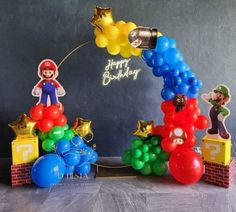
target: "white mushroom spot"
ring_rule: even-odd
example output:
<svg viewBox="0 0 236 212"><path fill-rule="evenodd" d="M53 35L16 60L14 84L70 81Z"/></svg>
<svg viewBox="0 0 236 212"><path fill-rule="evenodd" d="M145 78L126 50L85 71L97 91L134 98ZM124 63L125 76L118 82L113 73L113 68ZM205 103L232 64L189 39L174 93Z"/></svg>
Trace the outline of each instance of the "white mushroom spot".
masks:
<svg viewBox="0 0 236 212"><path fill-rule="evenodd" d="M181 128L178 128L174 129L174 135L178 136L182 136L183 134L183 130Z"/></svg>

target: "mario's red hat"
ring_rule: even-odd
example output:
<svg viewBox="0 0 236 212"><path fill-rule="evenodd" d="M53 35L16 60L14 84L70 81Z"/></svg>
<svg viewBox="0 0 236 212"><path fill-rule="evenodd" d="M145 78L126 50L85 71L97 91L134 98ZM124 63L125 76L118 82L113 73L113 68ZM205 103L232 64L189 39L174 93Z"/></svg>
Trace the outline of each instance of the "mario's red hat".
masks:
<svg viewBox="0 0 236 212"><path fill-rule="evenodd" d="M58 71L57 65L56 64L53 60L49 59L43 59L45 60L41 61L38 67L39 73L43 73L41 72L46 69L49 70L53 70L54 72Z"/></svg>

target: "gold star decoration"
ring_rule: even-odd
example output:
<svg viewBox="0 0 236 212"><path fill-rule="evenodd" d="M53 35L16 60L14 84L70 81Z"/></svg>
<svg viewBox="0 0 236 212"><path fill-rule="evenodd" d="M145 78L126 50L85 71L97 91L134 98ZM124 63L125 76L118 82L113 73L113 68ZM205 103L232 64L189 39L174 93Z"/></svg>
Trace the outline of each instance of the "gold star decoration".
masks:
<svg viewBox="0 0 236 212"><path fill-rule="evenodd" d="M94 135L91 129L92 120L91 122L91 120L87 120L79 117L77 117L74 122L73 127L72 125L71 130L73 130L75 134L80 136L86 140L88 142L92 140ZM87 136L91 136L91 137L88 141L86 138Z"/></svg>
<svg viewBox="0 0 236 212"><path fill-rule="evenodd" d="M132 134L139 137L142 139L144 139L148 138L149 135L150 137L153 128L154 126L154 122L152 121L148 121L140 120L137 122L137 126L135 132Z"/></svg>
<svg viewBox="0 0 236 212"><path fill-rule="evenodd" d="M35 126L37 122L32 120L25 114L21 114L17 119L17 120L7 125L14 131L16 137L34 137L35 135Z"/></svg>
<svg viewBox="0 0 236 212"><path fill-rule="evenodd" d="M103 31L104 27L105 26L111 24L115 23L114 22L112 14L112 9L110 8L105 8L96 6L94 10L94 14L90 22L92 25L98 28L102 31Z"/></svg>

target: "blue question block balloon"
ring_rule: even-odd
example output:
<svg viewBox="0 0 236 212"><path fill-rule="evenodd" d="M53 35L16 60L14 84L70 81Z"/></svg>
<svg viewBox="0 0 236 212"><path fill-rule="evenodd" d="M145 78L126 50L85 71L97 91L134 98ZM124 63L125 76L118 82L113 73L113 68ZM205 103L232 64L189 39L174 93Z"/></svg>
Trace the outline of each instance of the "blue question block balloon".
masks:
<svg viewBox="0 0 236 212"><path fill-rule="evenodd" d="M71 145L70 141L65 139L62 139L58 141L55 146L56 152L58 154L64 154L70 150L71 146Z"/></svg>
<svg viewBox="0 0 236 212"><path fill-rule="evenodd" d="M64 154L63 157L66 165L71 166L77 166L75 165L79 164L80 160L80 155L79 151L71 149L71 150Z"/></svg>
<svg viewBox="0 0 236 212"><path fill-rule="evenodd" d="M62 179L65 173L66 167L64 161L59 155L55 154L47 154L43 156L42 156L36 160L36 161L33 165L31 171L32 180L36 185L40 187L45 188L51 187L59 183Z"/></svg>
<svg viewBox="0 0 236 212"><path fill-rule="evenodd" d="M79 174L80 175L84 175L88 174L91 170L91 166L89 162L85 162L81 164L80 164L75 167L75 173Z"/></svg>

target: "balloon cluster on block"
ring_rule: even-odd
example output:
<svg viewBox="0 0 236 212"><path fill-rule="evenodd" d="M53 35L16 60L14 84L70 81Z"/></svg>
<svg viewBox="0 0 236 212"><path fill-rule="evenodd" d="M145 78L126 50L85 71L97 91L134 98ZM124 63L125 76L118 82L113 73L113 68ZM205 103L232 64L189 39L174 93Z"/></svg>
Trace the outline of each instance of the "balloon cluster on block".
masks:
<svg viewBox="0 0 236 212"><path fill-rule="evenodd" d="M40 187L50 187L58 183L62 180L63 176L73 175L74 173L81 176L85 175L89 173L91 169L91 163L96 162L98 157L97 152L86 144L81 136L76 133L81 132L77 129L83 129L85 124L86 131L83 130L83 136L86 136L89 132L91 133L90 125L86 124L85 122L81 123L77 123L79 119L84 120L80 118L76 119L76 128L70 129L67 123L67 119L63 113L63 106L49 105L51 106L46 107L39 105L34 105L30 110L30 115L33 120L37 121L37 126L39 139L42 141L42 149L46 152L50 153L43 156L38 159L34 164L32 168L32 179L34 183Z"/></svg>
<svg viewBox="0 0 236 212"><path fill-rule="evenodd" d="M111 8L104 8L96 7L94 13L94 15L91 21L92 25L95 26L94 32L96 37L95 40L96 45L101 48L106 48L109 54L114 55L118 55L119 53L122 57L127 58L133 55L134 56L140 56L142 51L141 49L137 49L131 46L128 40L128 33L137 27L133 22L126 22L122 20L115 22L114 21L112 16L112 12Z"/></svg>
<svg viewBox="0 0 236 212"><path fill-rule="evenodd" d="M125 150L122 155L122 160L125 165L131 165L133 169L138 170L139 170L141 174L146 175L154 174L159 176L163 176L166 172L168 168L167 166L167 162L169 158L169 153L167 153L163 150L161 146L162 138L159 136L152 136L150 137L145 139L137 138L133 139L130 146L130 149Z"/></svg>
<svg viewBox="0 0 236 212"><path fill-rule="evenodd" d="M143 50L142 57L149 67L151 67L153 72L154 76L159 77L163 77L164 85L162 90L161 95L164 100L168 100L173 99L176 94L183 94L189 98L197 98L199 90L202 86L202 81L197 78L190 68L189 65L184 62L183 56L176 46L176 42L172 38L168 38L164 36L158 37L155 49Z"/></svg>

